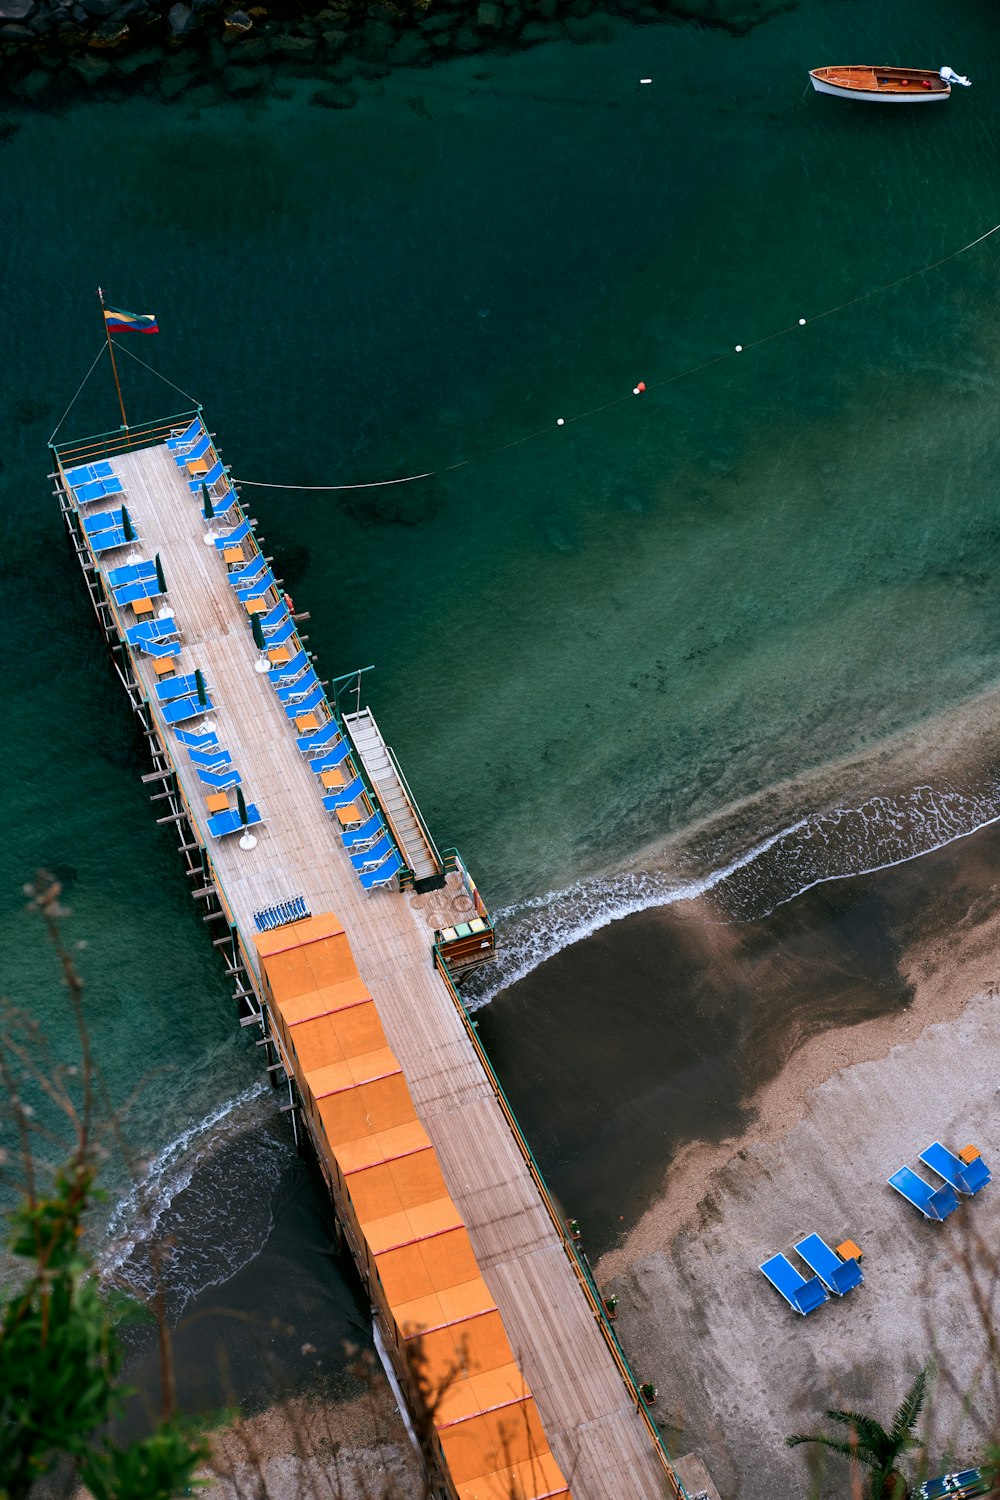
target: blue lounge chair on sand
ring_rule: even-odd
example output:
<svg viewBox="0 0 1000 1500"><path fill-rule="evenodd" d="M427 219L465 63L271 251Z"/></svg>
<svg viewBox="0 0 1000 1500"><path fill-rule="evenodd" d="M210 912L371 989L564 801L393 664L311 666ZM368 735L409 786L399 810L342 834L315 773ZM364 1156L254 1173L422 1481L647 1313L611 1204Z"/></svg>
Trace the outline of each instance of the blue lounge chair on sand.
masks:
<svg viewBox="0 0 1000 1500"><path fill-rule="evenodd" d="M387 857L393 852L394 846L387 832L369 848L350 855L352 865L359 873L382 864Z"/></svg>
<svg viewBox="0 0 1000 1500"><path fill-rule="evenodd" d="M215 546L220 551L239 544L253 533L248 520L243 519L232 532L225 536L215 538Z"/></svg>
<svg viewBox="0 0 1000 1500"><path fill-rule="evenodd" d="M974 1497L984 1497L993 1493L992 1481L978 1467L926 1480L913 1494L915 1500L955 1500L974 1500Z"/></svg>
<svg viewBox="0 0 1000 1500"><path fill-rule="evenodd" d="M218 745L217 738L214 734L210 737L214 742L213 746L204 748L192 745L188 749L189 758L196 767L218 771L223 767L231 764L231 757L229 752Z"/></svg>
<svg viewBox="0 0 1000 1500"><path fill-rule="evenodd" d="M335 769L343 763L350 753L350 746L346 741L342 740L324 754L309 761L309 767L315 774L321 774L325 771Z"/></svg>
<svg viewBox="0 0 1000 1500"><path fill-rule="evenodd" d="M188 485L194 495L200 496L202 492L202 485L206 485L210 488L222 478L224 471L221 461L217 459L209 469L193 478L188 478ZM192 461L188 459L186 463Z"/></svg>
<svg viewBox="0 0 1000 1500"><path fill-rule="evenodd" d="M403 862L399 854L394 852L387 857L383 864L372 870L359 873L359 881L365 890L370 891L380 886L388 885L403 867Z"/></svg>
<svg viewBox="0 0 1000 1500"><path fill-rule="evenodd" d="M925 1218L934 1221L943 1221L957 1208L959 1200L953 1188L946 1183L936 1190L905 1165L888 1178L888 1184L922 1213Z"/></svg>
<svg viewBox="0 0 1000 1500"><path fill-rule="evenodd" d="M276 694L280 701L286 705L298 702L314 689L320 683L314 668L310 668L297 679L287 684L276 688Z"/></svg>
<svg viewBox="0 0 1000 1500"><path fill-rule="evenodd" d="M920 1161L958 1192L971 1197L991 1180L991 1174L980 1156L968 1164L937 1141L920 1154Z"/></svg>
<svg viewBox="0 0 1000 1500"><path fill-rule="evenodd" d="M312 712L326 701L324 690L318 683L305 697L282 705L289 720L294 720L299 716Z"/></svg>
<svg viewBox="0 0 1000 1500"><path fill-rule="evenodd" d="M177 697L188 695L195 695L197 691L197 684L194 674L191 673L167 683L156 683L156 693L159 700L165 702Z"/></svg>
<svg viewBox="0 0 1000 1500"><path fill-rule="evenodd" d="M196 437L191 446L178 450L173 450L174 461L181 470L187 465L200 459L206 454L210 446L210 438L207 432L202 431L201 437Z"/></svg>
<svg viewBox="0 0 1000 1500"><path fill-rule="evenodd" d="M209 830L213 836L217 838L241 831L242 827L238 809L230 809L209 817L207 825ZM262 821L261 815L255 804L249 803L246 808L247 826L254 825Z"/></svg>
<svg viewBox="0 0 1000 1500"><path fill-rule="evenodd" d="M338 721L331 717L320 729L301 736L296 739L297 748L304 754L308 755L315 751L324 750L336 740L340 734L340 729Z"/></svg>
<svg viewBox="0 0 1000 1500"><path fill-rule="evenodd" d="M806 1315L828 1300L828 1294L817 1275L805 1280L784 1255L779 1253L771 1257L758 1268L780 1294L796 1312Z"/></svg>
<svg viewBox="0 0 1000 1500"><path fill-rule="evenodd" d="M342 835L342 841L346 849L360 849L364 846L370 844L381 835L385 826L382 819L378 813L373 813L366 823L352 830L345 830Z"/></svg>
<svg viewBox="0 0 1000 1500"><path fill-rule="evenodd" d="M166 445L173 456L186 451L194 446L203 430L201 418L199 416L194 418L187 428L182 431L176 431L166 439Z"/></svg>
<svg viewBox="0 0 1000 1500"><path fill-rule="evenodd" d="M276 687L292 682L309 664L309 658L304 649L300 649L288 662L272 667L269 672L269 681Z"/></svg>
<svg viewBox="0 0 1000 1500"><path fill-rule="evenodd" d="M860 1266L855 1258L844 1260L832 1250L818 1234L813 1233L795 1244L794 1249L808 1267L818 1276L828 1290L838 1295L842 1295L862 1283L863 1276Z"/></svg>
<svg viewBox="0 0 1000 1500"><path fill-rule="evenodd" d="M349 805L357 800L365 790L362 779L359 775L346 787L339 791L328 794L323 797L323 805L329 811L333 812L339 807Z"/></svg>
<svg viewBox="0 0 1000 1500"><path fill-rule="evenodd" d="M227 768L215 771L197 767L197 773L201 782L214 790L221 791L240 784L242 780L240 773L236 768L230 765Z"/></svg>
<svg viewBox="0 0 1000 1500"><path fill-rule="evenodd" d="M211 710L214 706L210 698L204 703L199 702L197 696L177 699L162 706L161 712L166 723L170 725L182 723L186 720L200 716Z"/></svg>
<svg viewBox="0 0 1000 1500"><path fill-rule="evenodd" d="M178 741L188 747L204 749L218 744L217 734L214 730L200 733L188 730L176 729L175 733Z"/></svg>

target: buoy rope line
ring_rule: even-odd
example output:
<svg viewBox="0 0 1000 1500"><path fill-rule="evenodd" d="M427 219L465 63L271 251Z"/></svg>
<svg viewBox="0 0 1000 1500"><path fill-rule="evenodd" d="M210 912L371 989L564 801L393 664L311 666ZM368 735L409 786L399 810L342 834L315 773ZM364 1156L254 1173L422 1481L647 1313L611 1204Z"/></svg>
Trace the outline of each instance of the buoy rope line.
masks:
<svg viewBox="0 0 1000 1500"><path fill-rule="evenodd" d="M581 422L612 409L649 390L660 389L691 377L743 353L760 347L812 323L831 317L937 269L986 241L1000 231L999 223L968 243L936 260L880 286L867 290L844 302L781 328L748 343L741 344L670 376L651 382L640 381L628 395L623 395L565 418L558 418L555 425L561 428ZM397 486L447 474L520 446L552 432L551 424L476 455L443 467L386 480L351 484L319 485L291 485L234 478L234 482L250 487L293 492L327 493ZM137 360L154 374L160 374L143 361ZM172 387L191 400L196 400L176 386Z"/></svg>

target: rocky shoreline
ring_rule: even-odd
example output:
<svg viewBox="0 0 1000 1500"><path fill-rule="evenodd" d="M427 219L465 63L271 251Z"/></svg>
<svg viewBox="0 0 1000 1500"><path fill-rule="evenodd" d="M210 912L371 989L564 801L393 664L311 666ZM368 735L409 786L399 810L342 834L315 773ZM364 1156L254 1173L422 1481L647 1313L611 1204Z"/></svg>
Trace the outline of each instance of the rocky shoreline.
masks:
<svg viewBox="0 0 1000 1500"><path fill-rule="evenodd" d="M594 0L416 0L407 8L388 0L373 4L331 3L316 8L286 3L240 7L237 0L0 0L0 103L48 109L83 95L117 101L136 91L200 107L227 99L250 99L270 93L281 77L317 80L312 103L334 109L350 108L357 100L356 82L378 80L394 68L428 66L449 56L510 50L562 38L584 46L608 40L611 31L603 15L616 14L643 25L672 19L716 26L740 35L788 5L781 0L601 0L599 10Z"/></svg>

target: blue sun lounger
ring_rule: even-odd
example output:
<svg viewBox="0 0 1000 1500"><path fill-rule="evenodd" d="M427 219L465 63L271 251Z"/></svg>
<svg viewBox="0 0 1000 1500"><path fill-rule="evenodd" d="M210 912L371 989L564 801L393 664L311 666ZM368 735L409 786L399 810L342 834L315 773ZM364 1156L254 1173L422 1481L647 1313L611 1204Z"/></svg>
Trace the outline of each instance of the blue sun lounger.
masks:
<svg viewBox="0 0 1000 1500"><path fill-rule="evenodd" d="M172 450L174 460L178 467L182 469L190 463L195 462L204 456L210 447L210 436L203 430L200 436L196 436L191 445ZM168 439L168 448L171 443Z"/></svg>
<svg viewBox="0 0 1000 1500"><path fill-rule="evenodd" d="M298 652L287 662L273 667L269 670L269 680L276 688L294 681L310 664L310 660L305 650L300 648Z"/></svg>
<svg viewBox="0 0 1000 1500"><path fill-rule="evenodd" d="M119 567L108 568L108 582L111 588L121 588L128 583L137 583L145 577L156 577L156 562L143 562L125 562Z"/></svg>
<svg viewBox="0 0 1000 1500"><path fill-rule="evenodd" d="M933 1142L920 1156L920 1161L958 1192L968 1196L975 1195L990 1179L989 1170L979 1157L969 1164L938 1142Z"/></svg>
<svg viewBox="0 0 1000 1500"><path fill-rule="evenodd" d="M100 555L106 552L119 549L136 541L136 537L127 538L123 529L116 529L112 530L101 530L95 535L89 538L89 544L92 551L95 555Z"/></svg>
<svg viewBox="0 0 1000 1500"><path fill-rule="evenodd" d="M74 487L74 493L78 504L89 504L116 494L123 494L125 490L123 482L115 475L106 478L90 480Z"/></svg>
<svg viewBox="0 0 1000 1500"><path fill-rule="evenodd" d="M234 530L224 537L215 537L215 545L218 551L222 551L230 547L238 545L253 533L248 520L244 519L238 524Z"/></svg>
<svg viewBox="0 0 1000 1500"><path fill-rule="evenodd" d="M217 771L197 767L197 773L201 782L214 790L221 791L240 784L242 780L240 773L234 766L230 765Z"/></svg>
<svg viewBox="0 0 1000 1500"><path fill-rule="evenodd" d="M296 627L290 616L286 615L285 619L271 632L265 632L268 647L277 647L289 641L296 634Z"/></svg>
<svg viewBox="0 0 1000 1500"><path fill-rule="evenodd" d="M207 826L212 835L217 838L232 834L241 831L243 826L237 809L229 809L213 816L208 819ZM252 826L262 821L261 815L255 804L251 803L246 805L247 827Z"/></svg>
<svg viewBox="0 0 1000 1500"><path fill-rule="evenodd" d="M325 692L318 682L306 696L282 705L287 718L293 721L298 717L312 712L325 702Z"/></svg>
<svg viewBox="0 0 1000 1500"><path fill-rule="evenodd" d="M991 1479L983 1474L981 1469L975 1468L928 1479L913 1492L914 1500L974 1500L974 1497L984 1497L993 1493L993 1485Z"/></svg>
<svg viewBox="0 0 1000 1500"><path fill-rule="evenodd" d="M954 1189L946 1183L936 1190L905 1165L887 1179L888 1184L929 1220L943 1222L957 1207L959 1201Z"/></svg>
<svg viewBox="0 0 1000 1500"><path fill-rule="evenodd" d="M347 806L356 801L364 791L364 783L359 775L347 786L339 791L328 794L323 797L323 804L326 809L331 812L342 806Z"/></svg>
<svg viewBox="0 0 1000 1500"><path fill-rule="evenodd" d="M818 1234L813 1233L795 1244L794 1249L804 1262L820 1279L828 1290L838 1295L843 1295L863 1282L863 1274L856 1258L844 1260L832 1250Z"/></svg>
<svg viewBox="0 0 1000 1500"><path fill-rule="evenodd" d="M214 734L210 737L215 742L213 746L204 748L191 744L188 749L189 758L196 767L218 771L222 768L231 764L231 754L217 743L217 738Z"/></svg>
<svg viewBox="0 0 1000 1500"><path fill-rule="evenodd" d="M375 813L362 825L352 830L345 830L342 835L342 841L345 848L349 851L353 849L359 850L363 847L372 843L381 836L385 826L379 814Z"/></svg>
<svg viewBox="0 0 1000 1500"><path fill-rule="evenodd" d="M144 654L158 659L162 658L179 656L182 648L179 640L159 640L148 638L138 642L138 649Z"/></svg>
<svg viewBox="0 0 1000 1500"><path fill-rule="evenodd" d="M161 592L157 585L155 576L141 579L136 582L113 590L113 596L117 605L122 606L144 598L155 598L160 596Z"/></svg>
<svg viewBox="0 0 1000 1500"><path fill-rule="evenodd" d="M314 668L309 668L302 676L292 682L276 688L276 695L282 703L287 705L299 702L319 684L319 680Z"/></svg>
<svg viewBox="0 0 1000 1500"><path fill-rule="evenodd" d="M785 1300L796 1312L805 1315L817 1308L828 1300L828 1294L817 1275L805 1280L784 1255L779 1253L761 1264L759 1269Z"/></svg>
<svg viewBox="0 0 1000 1500"><path fill-rule="evenodd" d="M197 690L197 683L193 672L166 683L157 683L155 688L158 699L162 702L168 701L173 698L196 694Z"/></svg>
<svg viewBox="0 0 1000 1500"><path fill-rule="evenodd" d="M165 641L179 635L175 617L170 618L141 621L135 625L126 629L126 638L133 645L140 646L145 642Z"/></svg>
<svg viewBox="0 0 1000 1500"><path fill-rule="evenodd" d="M202 732L197 732L177 728L175 732L178 741L186 746L201 749L206 749L211 746L218 745L218 737L214 730Z"/></svg>
<svg viewBox="0 0 1000 1500"><path fill-rule="evenodd" d="M224 469L220 460L216 459L212 466L202 474L188 480L189 487L194 495L200 497L202 493L202 486L206 485L210 488L223 477ZM184 463L189 463L192 459L186 459Z"/></svg>
<svg viewBox="0 0 1000 1500"><path fill-rule="evenodd" d="M308 762L310 769L319 776L325 771L338 768L350 754L350 746L346 741L342 740L321 756L316 757Z"/></svg>
<svg viewBox="0 0 1000 1500"><path fill-rule="evenodd" d="M80 465L65 471L65 476L71 486L75 487L80 484L95 480L104 480L114 477L114 470L112 464L106 460L99 460L90 464Z"/></svg>
<svg viewBox="0 0 1000 1500"><path fill-rule="evenodd" d="M227 483L227 488L220 494L213 493L210 497L214 517L225 517L237 502L239 497L231 485Z"/></svg>
<svg viewBox="0 0 1000 1500"><path fill-rule="evenodd" d="M351 862L356 871L360 873L380 865L394 851L394 846L390 836L386 833L369 848L350 854Z"/></svg>
<svg viewBox="0 0 1000 1500"><path fill-rule="evenodd" d="M104 530L121 528L124 523L122 510L118 509L81 516L81 524L84 532L89 538Z"/></svg>
<svg viewBox="0 0 1000 1500"><path fill-rule="evenodd" d="M237 596L242 602L261 597L276 586L273 573L269 567L258 580L246 587L240 587L236 589Z"/></svg>
<svg viewBox="0 0 1000 1500"><path fill-rule="evenodd" d="M199 435L204 431L201 418L199 416L194 418L186 429L176 432L166 439L166 445L169 451L175 456L192 448L199 439Z"/></svg>
<svg viewBox="0 0 1000 1500"><path fill-rule="evenodd" d="M180 698L162 705L161 712L166 723L170 725L174 725L204 714L212 710L214 706L210 698L206 694L206 702L200 703L196 695L189 698Z"/></svg>
<svg viewBox="0 0 1000 1500"><path fill-rule="evenodd" d="M336 719L332 718L318 730L297 737L296 741L297 747L302 753L308 755L315 751L325 749L335 741L340 734L340 728Z"/></svg>
<svg viewBox="0 0 1000 1500"><path fill-rule="evenodd" d="M388 885L403 867L403 861L398 853L393 851L381 865L374 869L359 873L359 881L365 890L370 891L379 886Z"/></svg>
<svg viewBox="0 0 1000 1500"><path fill-rule="evenodd" d="M228 574L228 581L232 587L238 588L247 586L258 578L267 565L262 553L256 553L242 568L238 568Z"/></svg>
<svg viewBox="0 0 1000 1500"><path fill-rule="evenodd" d="M286 605L283 600L279 600L268 612L260 617L264 633L269 636L274 630L286 620L290 619L290 615Z"/></svg>

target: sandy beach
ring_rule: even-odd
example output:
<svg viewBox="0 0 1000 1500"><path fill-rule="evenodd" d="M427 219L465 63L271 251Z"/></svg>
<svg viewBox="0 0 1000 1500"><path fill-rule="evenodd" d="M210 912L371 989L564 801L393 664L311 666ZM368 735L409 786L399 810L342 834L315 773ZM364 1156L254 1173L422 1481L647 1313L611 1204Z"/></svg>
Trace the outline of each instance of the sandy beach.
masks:
<svg viewBox="0 0 1000 1500"><path fill-rule="evenodd" d="M947 1377L938 1381L929 1472L978 1459L982 1450L981 1422L996 1421L998 1413L973 1409L964 1417L958 1395L980 1375L985 1343L959 1263L973 1238L994 1246L1000 1239L1000 1192L994 1184L963 1204L945 1225L927 1223L886 1186L885 1178L904 1162L916 1168L919 1151L936 1138L956 1149L972 1140L996 1167L1000 1134L996 1036L1000 1015L998 892L978 851L966 847L962 857L964 902L958 904L956 884L941 880L941 905L931 931L904 949L899 966L913 997L901 1011L811 1037L756 1095L749 1129L720 1143L691 1143L676 1156L657 1199L620 1245L600 1258L600 1285L620 1294L618 1332L639 1377L657 1383L661 1415L678 1453L692 1448L704 1458L725 1500L804 1495L811 1482L806 1450L785 1447L788 1433L821 1429L824 1408L845 1405L888 1419L917 1370L933 1352ZM833 1245L850 1236L864 1249L865 1284L803 1319L788 1308L757 1271L760 1262L814 1229ZM817 1494L845 1494L846 1467L833 1458Z"/></svg>

